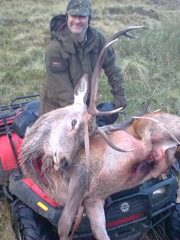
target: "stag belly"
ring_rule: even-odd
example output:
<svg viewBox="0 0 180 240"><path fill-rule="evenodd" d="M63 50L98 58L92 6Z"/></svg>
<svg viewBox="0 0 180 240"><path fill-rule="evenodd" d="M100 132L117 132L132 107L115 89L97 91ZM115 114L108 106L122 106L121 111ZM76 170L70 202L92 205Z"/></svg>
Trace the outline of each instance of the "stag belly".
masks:
<svg viewBox="0 0 180 240"><path fill-rule="evenodd" d="M88 195L92 197L103 199L112 194L126 189L134 187L140 184L146 180L157 177L162 173L168 171L168 166L165 160L165 153L166 149L172 146L173 142L168 142L164 145L160 144L155 146L153 145L147 149L143 142L133 137L127 133L123 131L115 131L111 136L111 140L117 144L120 147L128 150L129 149L134 148L134 150L125 153L121 152L115 150L110 147L107 147L103 155L103 162L102 167L99 172L93 175L90 186L90 190ZM92 154L92 160L95 165L95 159L93 157L97 156Z"/></svg>
<svg viewBox="0 0 180 240"><path fill-rule="evenodd" d="M104 198L116 192L129 188L133 187L134 185L138 185L140 182L149 171L149 167L145 163L146 156L150 153L146 151L146 150L142 142L136 139L124 131L117 131L110 135L111 141L116 145L126 150L135 149L129 152L120 152L115 150L108 146L106 146L106 150L103 153L102 161L103 161L102 167L99 172L93 175L90 186L90 195L98 196ZM96 155L92 151L91 157L93 165L96 164L96 158L95 160Z"/></svg>

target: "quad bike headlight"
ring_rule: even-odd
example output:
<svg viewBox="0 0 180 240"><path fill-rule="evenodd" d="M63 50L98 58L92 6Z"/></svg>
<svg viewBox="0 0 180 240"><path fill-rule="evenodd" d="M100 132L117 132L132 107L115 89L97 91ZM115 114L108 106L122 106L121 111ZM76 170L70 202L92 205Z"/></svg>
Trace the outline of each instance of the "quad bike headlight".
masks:
<svg viewBox="0 0 180 240"><path fill-rule="evenodd" d="M164 187L161 187L153 191L152 196L153 199L156 199L168 194L168 190L166 186L162 186Z"/></svg>

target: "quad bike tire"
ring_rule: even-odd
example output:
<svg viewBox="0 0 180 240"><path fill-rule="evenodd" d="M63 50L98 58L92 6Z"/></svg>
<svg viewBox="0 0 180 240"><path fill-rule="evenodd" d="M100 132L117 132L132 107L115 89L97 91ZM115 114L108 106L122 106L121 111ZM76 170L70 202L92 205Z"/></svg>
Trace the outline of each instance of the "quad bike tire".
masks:
<svg viewBox="0 0 180 240"><path fill-rule="evenodd" d="M51 224L45 219L41 216L36 213L22 202L18 199L16 200L15 200L11 206L12 218L13 225L12 226L17 240L58 240L58 236L56 232L54 230Z"/></svg>
<svg viewBox="0 0 180 240"><path fill-rule="evenodd" d="M170 240L180 240L180 203L179 203L175 205L177 206L176 207L175 209L168 219L167 220L166 226L167 228L167 233Z"/></svg>

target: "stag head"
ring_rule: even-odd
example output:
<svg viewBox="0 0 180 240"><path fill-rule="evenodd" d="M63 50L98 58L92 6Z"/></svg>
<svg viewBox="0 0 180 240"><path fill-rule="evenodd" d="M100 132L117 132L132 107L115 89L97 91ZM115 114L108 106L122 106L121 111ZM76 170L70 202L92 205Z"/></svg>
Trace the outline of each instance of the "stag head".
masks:
<svg viewBox="0 0 180 240"><path fill-rule="evenodd" d="M27 146L24 151L30 151L37 154L32 156L32 160L39 158L45 159L51 162L50 165L53 165L56 170L67 167L83 143L84 135L84 126L85 122L88 123L89 135L92 135L95 131L96 126L95 122L92 117L90 119L87 111L87 107L86 103L88 90L88 78L86 73L81 79L76 87L74 91L74 103L66 107L57 109L43 115L34 123L30 130L26 133L23 145ZM31 149L27 147L31 145Z"/></svg>

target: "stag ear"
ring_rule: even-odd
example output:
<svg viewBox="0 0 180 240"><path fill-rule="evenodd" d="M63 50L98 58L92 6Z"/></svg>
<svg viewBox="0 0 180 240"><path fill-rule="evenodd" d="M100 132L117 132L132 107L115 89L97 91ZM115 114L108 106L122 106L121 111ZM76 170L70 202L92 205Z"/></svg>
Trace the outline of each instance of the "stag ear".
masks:
<svg viewBox="0 0 180 240"><path fill-rule="evenodd" d="M74 92L74 103L82 104L82 103L86 104L88 92L88 75L86 74L84 74L80 80L77 86L75 87Z"/></svg>

